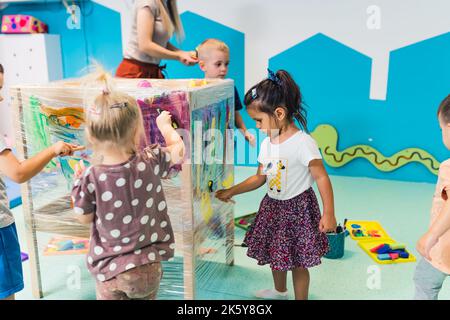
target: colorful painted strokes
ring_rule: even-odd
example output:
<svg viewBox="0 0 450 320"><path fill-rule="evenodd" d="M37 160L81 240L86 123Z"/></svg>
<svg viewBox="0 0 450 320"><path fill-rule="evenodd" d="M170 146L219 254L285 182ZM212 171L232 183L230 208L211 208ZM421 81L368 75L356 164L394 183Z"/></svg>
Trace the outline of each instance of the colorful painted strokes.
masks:
<svg viewBox="0 0 450 320"><path fill-rule="evenodd" d="M217 199L215 199L213 194L216 190L232 184L234 176L232 171L227 164L227 151L230 145L233 146L233 139L226 135L226 131L234 120L230 112L230 100L225 100L218 103L196 110L192 112L192 126L191 130L197 130L194 126L201 125L201 134L197 134L197 138L206 137L205 141L194 141L193 154L192 158L202 162L193 166L194 187L193 185L194 206L198 207L199 216L197 221L202 221L207 225L216 218L213 216L216 215L220 206Z"/></svg>
<svg viewBox="0 0 450 320"><path fill-rule="evenodd" d="M332 167L341 167L357 158L363 158L367 160L380 171L389 172L397 169L410 163L415 162L419 163L426 167L432 173L437 175L438 173L440 162L435 159L432 155L423 149L415 148L408 148L400 151L389 157L384 156L381 152L368 145L357 145L347 148L342 151L337 151L338 135L336 129L332 126L327 124L317 125L317 127L311 134L318 144L325 162Z"/></svg>
<svg viewBox="0 0 450 320"><path fill-rule="evenodd" d="M137 98L137 102L141 110L143 116L146 139L147 139L147 144L159 144L165 147L165 141L156 125L156 119L162 110L169 111L172 116L172 126L176 129L180 128L189 129L190 125L189 114L189 102L185 92L180 91L177 91L166 94L148 97L141 97Z"/></svg>

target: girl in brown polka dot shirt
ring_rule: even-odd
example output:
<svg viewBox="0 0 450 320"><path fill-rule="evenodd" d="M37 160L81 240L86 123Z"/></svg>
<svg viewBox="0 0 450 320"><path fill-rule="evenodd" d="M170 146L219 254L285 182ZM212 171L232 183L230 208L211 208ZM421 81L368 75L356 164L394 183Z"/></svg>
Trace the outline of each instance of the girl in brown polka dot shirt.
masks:
<svg viewBox="0 0 450 320"><path fill-rule="evenodd" d="M76 175L72 194L75 212L82 223L92 223L90 245L87 261L88 269L96 280L97 299L155 299L162 273L160 261L170 259L174 254L174 235L167 212L167 206L161 184L161 178L167 178L170 167L181 161L184 155L184 143L171 125L171 115L167 112L162 112L156 121L167 145L164 150L158 147L147 147L140 153L137 146L143 135L143 122L141 112L133 97L113 90L110 84L110 77L103 72L99 78L106 85L104 90L86 110L86 137L94 156L93 165Z"/></svg>

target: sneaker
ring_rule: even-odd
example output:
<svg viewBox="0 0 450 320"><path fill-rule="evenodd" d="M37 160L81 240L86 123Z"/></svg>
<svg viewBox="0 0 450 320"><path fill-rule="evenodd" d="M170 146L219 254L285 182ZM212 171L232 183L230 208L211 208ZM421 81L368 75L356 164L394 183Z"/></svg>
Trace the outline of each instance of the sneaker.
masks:
<svg viewBox="0 0 450 320"><path fill-rule="evenodd" d="M278 292L277 290L273 289L262 289L264 290L259 290L255 292L255 296L258 298L276 300L288 300L288 291L282 292Z"/></svg>

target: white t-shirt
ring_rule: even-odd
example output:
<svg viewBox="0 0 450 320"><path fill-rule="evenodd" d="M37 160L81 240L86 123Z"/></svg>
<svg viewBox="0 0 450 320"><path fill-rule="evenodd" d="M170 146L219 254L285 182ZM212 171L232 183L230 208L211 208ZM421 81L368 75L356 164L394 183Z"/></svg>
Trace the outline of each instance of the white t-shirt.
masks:
<svg viewBox="0 0 450 320"><path fill-rule="evenodd" d="M318 146L314 139L303 131L299 131L285 141L279 144L272 144L269 137L263 140L258 158L258 162L263 166L263 174L267 175L267 184L269 197L279 200L288 200L302 193L308 189L313 185L314 181L309 169L309 161L316 159L322 159Z"/></svg>

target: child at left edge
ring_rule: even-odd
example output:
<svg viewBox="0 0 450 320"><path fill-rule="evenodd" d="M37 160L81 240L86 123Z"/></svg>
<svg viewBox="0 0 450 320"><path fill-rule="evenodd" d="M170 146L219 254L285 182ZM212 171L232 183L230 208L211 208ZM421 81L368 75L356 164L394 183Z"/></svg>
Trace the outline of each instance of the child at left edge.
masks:
<svg viewBox="0 0 450 320"><path fill-rule="evenodd" d="M15 221L9 206L6 187L2 177L4 175L17 183L23 183L35 176L55 157L72 155L76 151L84 149L84 147L75 145L60 141L39 152L35 155L23 161L16 158L11 149L4 141L3 137L0 137L0 300L15 300L15 294L24 288L21 253ZM0 92L3 87L4 77L4 68L0 63ZM4 99L0 94L0 102Z"/></svg>

